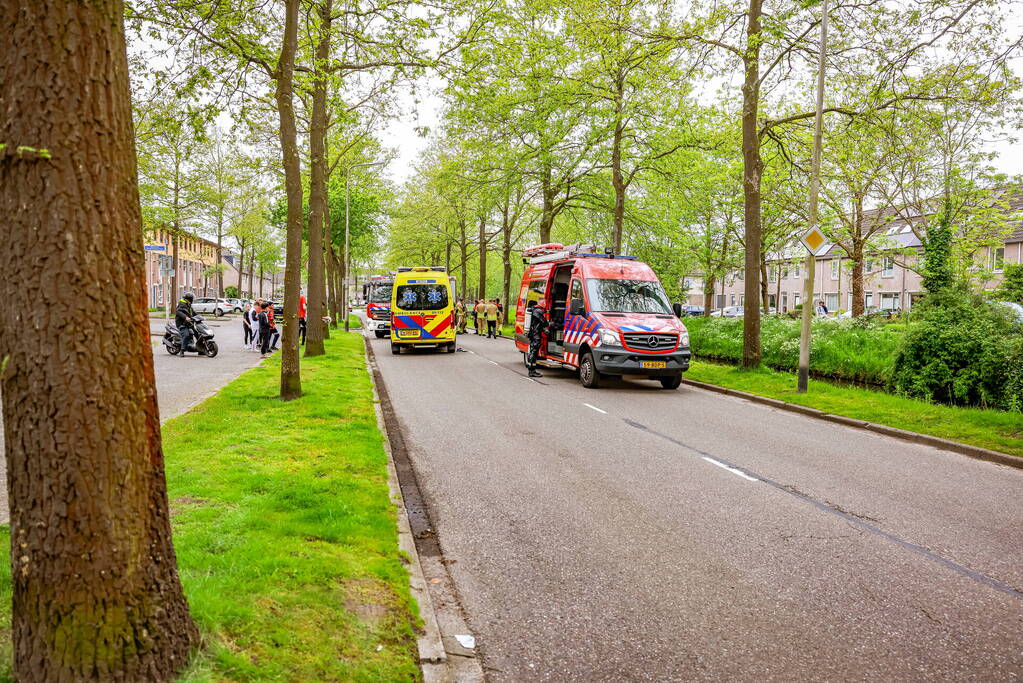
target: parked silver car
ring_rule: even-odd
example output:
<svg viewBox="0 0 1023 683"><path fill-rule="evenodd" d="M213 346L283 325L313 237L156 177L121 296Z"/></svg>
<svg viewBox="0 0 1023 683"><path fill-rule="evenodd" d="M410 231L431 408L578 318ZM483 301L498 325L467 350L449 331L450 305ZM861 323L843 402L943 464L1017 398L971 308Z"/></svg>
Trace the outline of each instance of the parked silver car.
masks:
<svg viewBox="0 0 1023 683"><path fill-rule="evenodd" d="M226 299L220 299L212 297L196 297L192 303L193 310L197 313L213 314L219 318L227 313L234 312L234 306Z"/></svg>

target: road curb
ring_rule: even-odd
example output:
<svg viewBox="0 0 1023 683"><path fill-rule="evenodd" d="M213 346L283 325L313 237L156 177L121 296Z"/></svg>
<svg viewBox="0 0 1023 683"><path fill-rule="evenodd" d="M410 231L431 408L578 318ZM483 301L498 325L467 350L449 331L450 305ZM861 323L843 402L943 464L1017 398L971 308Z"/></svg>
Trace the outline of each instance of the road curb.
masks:
<svg viewBox="0 0 1023 683"><path fill-rule="evenodd" d="M392 499L397 503L399 518L408 532L399 537L409 545L408 555L416 560L416 571L423 587L422 594L427 600L428 608L420 607L425 621L429 613L433 632L431 648L439 641L444 658L429 660L421 657L420 666L425 683L479 683L485 680L478 648L465 648L457 641L462 635L471 636L472 632L467 622L459 596L431 520L429 507L419 487L418 477L412 464L398 420L376 361L376 353L364 329L358 332L363 339L369 373L377 402L375 406L388 453L389 485L392 489Z"/></svg>
<svg viewBox="0 0 1023 683"><path fill-rule="evenodd" d="M822 420L895 438L1018 469L1023 469L1023 458L930 435L923 434L853 418L831 414L820 410L746 392L697 381L685 378L684 383L691 386L713 392L733 396L786 411L800 414Z"/></svg>
<svg viewBox="0 0 1023 683"><path fill-rule="evenodd" d="M397 513L399 549L409 557L408 566L411 593L418 603L420 616L424 624L423 631L417 639L419 662L425 682L447 680L443 673L446 668L447 658L435 609L432 601L403 500L392 453L392 449L381 406L380 396L372 364L373 352L365 335L360 334L364 342L366 369L371 380L377 424L383 438L384 448L387 455L388 485L391 500Z"/></svg>

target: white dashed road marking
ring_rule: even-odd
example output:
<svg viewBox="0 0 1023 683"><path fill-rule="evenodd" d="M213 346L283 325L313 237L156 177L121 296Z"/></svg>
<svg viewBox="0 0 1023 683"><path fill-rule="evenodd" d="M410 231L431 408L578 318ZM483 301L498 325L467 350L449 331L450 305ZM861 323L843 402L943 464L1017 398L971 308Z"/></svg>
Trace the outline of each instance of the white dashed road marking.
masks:
<svg viewBox="0 0 1023 683"><path fill-rule="evenodd" d="M607 411L601 409L597 407L587 403L584 403L584 405L598 412L603 414L607 414Z"/></svg>
<svg viewBox="0 0 1023 683"><path fill-rule="evenodd" d="M704 460L722 468L730 472L750 481L759 481L758 479L749 475L742 471L725 464L712 458L702 456Z"/></svg>

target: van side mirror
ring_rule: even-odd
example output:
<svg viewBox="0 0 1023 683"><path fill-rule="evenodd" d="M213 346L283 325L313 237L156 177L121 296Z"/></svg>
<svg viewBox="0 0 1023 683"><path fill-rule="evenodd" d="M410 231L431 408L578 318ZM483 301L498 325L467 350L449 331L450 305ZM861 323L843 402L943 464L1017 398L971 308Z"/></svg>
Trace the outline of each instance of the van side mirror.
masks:
<svg viewBox="0 0 1023 683"><path fill-rule="evenodd" d="M679 302L674 302L672 305L672 309L676 317L681 318L683 313L682 308L682 304Z"/></svg>
<svg viewBox="0 0 1023 683"><path fill-rule="evenodd" d="M570 311L572 315L577 315L582 316L586 314L584 301L581 299L572 299L571 302Z"/></svg>

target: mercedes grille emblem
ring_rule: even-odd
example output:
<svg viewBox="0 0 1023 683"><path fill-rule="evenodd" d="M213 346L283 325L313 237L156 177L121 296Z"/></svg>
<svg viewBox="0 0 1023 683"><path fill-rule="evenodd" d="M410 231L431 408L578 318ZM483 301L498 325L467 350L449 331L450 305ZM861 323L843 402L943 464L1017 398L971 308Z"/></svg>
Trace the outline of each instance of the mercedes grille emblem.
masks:
<svg viewBox="0 0 1023 683"><path fill-rule="evenodd" d="M650 336L648 339L648 343L649 347L654 348L658 346L659 342L658 338L655 336Z"/></svg>

